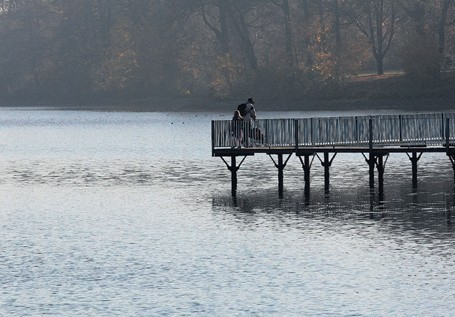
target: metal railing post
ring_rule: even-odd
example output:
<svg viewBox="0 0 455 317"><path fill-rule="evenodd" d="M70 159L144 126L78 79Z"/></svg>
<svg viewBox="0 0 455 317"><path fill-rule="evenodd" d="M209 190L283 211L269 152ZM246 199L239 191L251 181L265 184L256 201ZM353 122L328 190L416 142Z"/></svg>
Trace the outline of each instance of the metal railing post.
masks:
<svg viewBox="0 0 455 317"><path fill-rule="evenodd" d="M215 140L215 123L212 119L211 126L211 130L212 146L212 156L214 156Z"/></svg>
<svg viewBox="0 0 455 317"><path fill-rule="evenodd" d="M294 126L295 132L295 150L297 151L299 147L299 126L298 119L296 119L294 120L295 124L295 128Z"/></svg>
<svg viewBox="0 0 455 317"><path fill-rule="evenodd" d="M313 118L310 118L310 136L311 134L310 142L313 147L314 145L314 135L313 122Z"/></svg>
<svg viewBox="0 0 455 317"><path fill-rule="evenodd" d="M356 142L358 145L359 141L359 131L358 122L358 118L359 117L355 116L355 134Z"/></svg>
<svg viewBox="0 0 455 317"><path fill-rule="evenodd" d="M445 130L445 126L444 113L441 113L441 134L442 138L444 138Z"/></svg>
<svg viewBox="0 0 455 317"><path fill-rule="evenodd" d="M373 146L373 120L370 116L369 121L369 149L372 150Z"/></svg>

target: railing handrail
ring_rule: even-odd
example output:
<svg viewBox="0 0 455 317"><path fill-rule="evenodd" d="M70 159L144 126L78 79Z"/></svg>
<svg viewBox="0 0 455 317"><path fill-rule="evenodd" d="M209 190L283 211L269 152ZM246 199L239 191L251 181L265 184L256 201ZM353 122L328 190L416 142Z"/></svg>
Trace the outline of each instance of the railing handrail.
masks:
<svg viewBox="0 0 455 317"><path fill-rule="evenodd" d="M436 113L395 114L381 115L353 116L298 118L264 119L258 119L253 126L257 127L263 135L263 139L268 146L286 146L298 148L300 146L359 146L396 145L417 144L449 146L455 139L455 112ZM223 147L228 147L232 144L231 125L231 120L212 120L212 149ZM243 129L248 137L251 132L251 126L244 123Z"/></svg>

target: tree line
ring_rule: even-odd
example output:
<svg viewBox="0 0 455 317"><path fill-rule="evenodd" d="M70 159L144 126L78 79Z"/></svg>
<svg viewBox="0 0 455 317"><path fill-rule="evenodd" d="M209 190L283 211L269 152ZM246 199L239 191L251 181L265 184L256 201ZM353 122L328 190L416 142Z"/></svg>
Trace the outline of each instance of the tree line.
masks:
<svg viewBox="0 0 455 317"><path fill-rule="evenodd" d="M150 98L158 96L209 96L215 98L228 98L238 95L261 95L265 98L336 96L345 93L343 85L353 76L366 72L382 74L386 71L401 71L415 83L438 82L443 72L450 68L450 57L455 55L455 0L0 0L0 94L3 100L78 100L86 98Z"/></svg>

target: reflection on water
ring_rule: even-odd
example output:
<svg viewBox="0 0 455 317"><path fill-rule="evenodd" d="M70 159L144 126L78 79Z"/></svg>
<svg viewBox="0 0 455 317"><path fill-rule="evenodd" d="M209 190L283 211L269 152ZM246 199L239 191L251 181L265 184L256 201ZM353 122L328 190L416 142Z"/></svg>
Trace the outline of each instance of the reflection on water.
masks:
<svg viewBox="0 0 455 317"><path fill-rule="evenodd" d="M238 173L238 195L233 199L230 192L230 174L221 160L210 156L210 120L215 114L112 113L18 110L0 110L0 239L2 246L0 257L0 315L11 316L173 316L177 315L214 316L353 316L451 316L454 310L455 257L454 240L455 199L452 168L445 154L423 155L419 165L419 182L417 190L412 189L410 163L406 156L391 155L387 163L383 195L379 197L377 189L371 195L368 185L368 167L361 155L338 155L331 166L330 192L325 194L323 168L314 162L311 171L311 190L309 198L304 195L303 171L299 161L293 156L284 170L284 199L278 199L277 169L266 155L248 156Z"/></svg>
<svg viewBox="0 0 455 317"><path fill-rule="evenodd" d="M374 195L365 196L363 200L355 200L351 197L342 195L318 197L322 200L308 202L303 194L288 195L287 199L277 199L272 191L246 197L242 196L232 197L228 195L213 197L213 210L220 210L241 217L260 217L269 215L293 219L298 218L333 218L359 220L367 219L384 222L399 226L404 229L412 229L423 228L439 232L442 227L445 231L452 230L451 222L454 206L453 195L447 196L443 193L439 195L424 193L420 194L419 202L416 202L415 195L411 195L402 199L378 201Z"/></svg>
<svg viewBox="0 0 455 317"><path fill-rule="evenodd" d="M40 160L40 161L9 161L3 162L3 167L0 171L0 184L25 184L29 185L44 184L52 186L61 185L92 186L142 186L155 184L174 183L191 183L204 182L208 179L206 174L197 161L190 162L170 160L159 161L141 160L127 161L123 160L99 161L95 160L79 161L57 161L53 160L47 161ZM215 172L210 177L215 177L220 176L220 173Z"/></svg>

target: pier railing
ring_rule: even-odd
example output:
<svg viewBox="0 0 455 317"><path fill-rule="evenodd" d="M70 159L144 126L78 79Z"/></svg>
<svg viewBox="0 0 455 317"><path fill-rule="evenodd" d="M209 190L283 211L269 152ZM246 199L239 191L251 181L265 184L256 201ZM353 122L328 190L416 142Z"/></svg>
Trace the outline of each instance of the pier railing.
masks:
<svg viewBox="0 0 455 317"><path fill-rule="evenodd" d="M446 113L425 113L392 115L328 117L289 119L258 119L253 125L243 124L242 129L244 136L257 140L257 144L272 147L297 147L330 146L404 146L408 145L441 146L447 146L455 141L455 111ZM234 138L230 120L217 120L212 122L212 149L232 147Z"/></svg>

